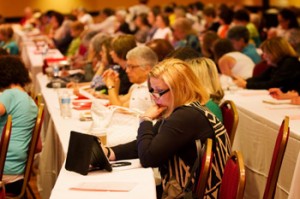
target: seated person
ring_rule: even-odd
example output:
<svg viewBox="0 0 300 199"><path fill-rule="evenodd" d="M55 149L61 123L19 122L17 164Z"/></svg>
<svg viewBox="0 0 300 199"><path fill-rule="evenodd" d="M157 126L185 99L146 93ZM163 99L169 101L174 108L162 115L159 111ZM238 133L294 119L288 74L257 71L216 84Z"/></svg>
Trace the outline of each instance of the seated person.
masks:
<svg viewBox="0 0 300 199"><path fill-rule="evenodd" d="M227 38L232 42L234 49L240 52L241 52L251 58L254 63L257 64L260 62L261 62L261 57L258 53L254 44L250 43L249 44L250 34L248 30L245 26L235 26L231 28L230 28L227 34Z"/></svg>
<svg viewBox="0 0 300 199"><path fill-rule="evenodd" d="M70 32L70 24L73 22L70 20L65 18L61 13L55 11L51 13L50 24L51 24L51 28L48 35L49 39L47 42L50 47L55 47L63 54L65 54L67 50L70 43L71 43L72 39Z"/></svg>
<svg viewBox="0 0 300 199"><path fill-rule="evenodd" d="M166 56L174 50L174 48L170 42L164 39L154 39L146 43L146 46L150 47L157 55L158 56L158 60L159 62L163 60Z"/></svg>
<svg viewBox="0 0 300 199"><path fill-rule="evenodd" d="M232 43L227 39L217 39L213 44L213 51L215 59L216 64L217 63L221 73L224 75L231 77L238 76L240 76L244 78L248 78L252 77L253 69L255 65L254 63L249 57L242 53L234 49Z"/></svg>
<svg viewBox="0 0 300 199"><path fill-rule="evenodd" d="M250 20L250 15L248 11L248 10L242 8L237 10L236 10L233 15L233 19L232 24L241 26L245 26L248 30L250 34L250 42L255 44L256 47L260 46L261 42L260 36L258 31L256 27Z"/></svg>
<svg viewBox="0 0 300 199"><path fill-rule="evenodd" d="M192 21L186 18L179 18L175 20L175 22L172 27L173 31L174 47L176 49L180 47L190 47L197 51L197 52L201 52L199 39L198 38L197 32L192 28Z"/></svg>
<svg viewBox="0 0 300 199"><path fill-rule="evenodd" d="M154 51L152 51L149 47L145 46L139 46L129 51L126 56L127 60L126 72L130 82L133 83L126 95L119 96L119 85L120 81L117 74L112 70L108 70L104 72L103 77L108 89L108 97L110 104L115 105L127 107L138 110L143 112L152 105L152 101L150 96L147 82L147 78L151 68L159 61Z"/></svg>
<svg viewBox="0 0 300 199"><path fill-rule="evenodd" d="M137 46L136 43L134 35L130 35L126 34L128 35L120 35L114 38L113 39L111 45L111 51L109 52L111 57L112 57L113 62L117 64L118 65L113 66L113 70L115 70L118 74L118 76L120 80L120 84L119 93L122 94L127 94L132 83L130 82L126 73L126 67L127 65L126 56L128 52L129 51Z"/></svg>
<svg viewBox="0 0 300 199"><path fill-rule="evenodd" d="M101 33L99 33L93 37L89 43L88 53L85 59L78 57L71 59L71 65L73 69L83 69L77 74L72 76L77 77L79 84L75 85L78 86L85 86L89 85L96 74L99 74L100 70L99 68L102 68L102 73L103 71L103 67L106 68L113 64L112 61L106 61L112 59L107 59L107 57L108 53L103 54L102 52L103 46L106 46L106 48L109 48L111 41L112 38L105 34ZM74 86L74 82L70 82L72 83L68 83L67 87L72 87ZM97 85L93 86L91 84L91 88L94 89ZM76 93L78 92L77 88L73 91Z"/></svg>
<svg viewBox="0 0 300 199"><path fill-rule="evenodd" d="M224 92L221 86L219 79L217 68L215 64L211 59L206 58L202 57L204 58L197 58L189 60L187 60L187 62L191 68L198 78L198 80L205 88L208 93L210 98L206 104L205 104L211 112L215 114L220 121L223 122L223 118L221 110L219 106L220 101L222 100L224 96Z"/></svg>
<svg viewBox="0 0 300 199"><path fill-rule="evenodd" d="M0 74L2 78L0 78L0 90L2 93L0 96L0 131L2 134L2 130L7 120L8 114L12 115L12 133L5 163L3 180L5 184L6 193L20 194L22 183L24 177L23 175L27 159L27 153L37 115L37 108L35 103L31 97L27 93L24 88L27 84L31 82L28 71L21 60L17 57L13 56L0 56Z"/></svg>
<svg viewBox="0 0 300 199"><path fill-rule="evenodd" d="M6 50L9 54L14 55L18 55L19 53L19 48L17 44L13 39L14 32L11 26L12 25L3 24L1 25L0 26L0 47Z"/></svg>
<svg viewBox="0 0 300 199"><path fill-rule="evenodd" d="M214 145L214 158L212 161L212 168L209 175L211 180L207 186L205 196L214 198L218 195L225 164L231 152L231 147L229 139L225 129L220 121L203 106L207 101L209 97L204 88L199 82L190 67L183 61L176 59L166 59L153 67L149 75L149 86L151 94L155 104L147 110L141 118L141 122L138 131L137 139L128 143L109 148L103 148L109 159L110 160L117 160L139 158L143 167L159 167L161 176L163 189L166 195L170 179L174 179L180 188L186 187L187 177L191 175L191 169L197 156L195 140L199 140L203 145L207 138L212 138ZM153 120L158 120L154 125ZM195 182L194 177L191 184ZM173 174L178 173L178 175Z"/></svg>
<svg viewBox="0 0 300 199"><path fill-rule="evenodd" d="M148 22L147 17L148 15L146 13L142 13L138 15L137 15L135 20L134 21L135 24L137 28L137 30L134 34L135 37L137 42L142 44L146 42L147 37L150 30L150 26Z"/></svg>
<svg viewBox="0 0 300 199"><path fill-rule="evenodd" d="M298 86L297 82L299 82L300 74L300 63L297 54L293 48L286 39L280 37L276 37L264 41L261 46L261 48L263 51L263 57L271 67L267 68L261 75L247 79L246 80L240 77L236 76L234 81L236 85L243 88L254 89L267 89L275 87L280 88L285 91L292 90L297 90Z"/></svg>
<svg viewBox="0 0 300 199"><path fill-rule="evenodd" d="M71 57L75 55L80 45L81 41L81 35L84 30L84 24L78 21L74 21L76 22L72 22L70 29L70 33L73 38L67 50L66 55L67 57Z"/></svg>

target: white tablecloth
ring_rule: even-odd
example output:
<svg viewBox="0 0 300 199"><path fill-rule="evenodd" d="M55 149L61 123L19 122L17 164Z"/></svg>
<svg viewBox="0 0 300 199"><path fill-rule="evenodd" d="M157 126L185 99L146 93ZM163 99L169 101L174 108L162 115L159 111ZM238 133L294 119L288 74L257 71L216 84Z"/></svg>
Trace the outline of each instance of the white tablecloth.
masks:
<svg viewBox="0 0 300 199"><path fill-rule="evenodd" d="M72 130L85 133L89 130L92 122L83 122L79 121L80 113L85 112L72 109L72 118L65 119L60 116L60 111L58 97L58 90L46 88L45 84L49 81L46 76L42 74L37 75L38 88L43 95L46 106L46 110L44 130L42 133L43 147L40 157L40 162L39 166L40 174L38 177L38 187L42 198L49 198L53 187L55 186L54 195L50 198L65 198L64 195L60 195L60 192L64 193L69 191L66 187L70 181L74 181L73 177L83 180L88 179L74 173L66 171L62 166L65 160L68 147L70 132ZM133 169L123 173L129 173L125 175L132 175L132 180L136 179L139 183L137 187L142 190L149 191L149 198L153 198L152 195L155 194L155 187L154 178L152 170L140 168L137 172ZM133 193L124 193L129 194L127 198L132 198L129 196L137 195L133 198L140 198L138 197L140 193L134 189ZM145 170L145 179L141 181L139 178L140 174L138 173ZM110 175L123 179L122 173ZM57 178L58 178L59 185L55 185ZM102 175L98 178L102 180ZM140 185L140 183L144 183L144 185ZM73 194L72 190L69 194ZM62 174L59 173L61 169ZM144 181L148 182L146 185Z"/></svg>
<svg viewBox="0 0 300 199"><path fill-rule="evenodd" d="M17 42L21 52L21 57L26 66L30 71L32 75L33 83L34 87L36 84L36 75L41 72L42 72L43 62L44 58L60 58L64 57L60 52L58 49L48 49L46 54L42 55L42 47L39 48L41 49L37 49L37 47L33 40L37 37L31 35L34 34L38 34L39 32L40 31L36 30L30 33L27 33L21 30L20 27L15 26L14 30L16 42ZM43 37L42 35L38 35L39 38ZM39 91L36 88L35 91Z"/></svg>
<svg viewBox="0 0 300 199"><path fill-rule="evenodd" d="M300 152L298 155L297 162L296 164L294 173L292 182L290 191L289 196L288 198L291 199L299 199L300 197L300 191L299 187L300 183Z"/></svg>
<svg viewBox="0 0 300 199"><path fill-rule="evenodd" d="M51 199L59 199L66 198L79 199L86 198L90 199L95 198L103 198L118 199L122 198L139 199L152 199L156 198L155 181L154 183L153 172L151 168L147 169L143 168L125 169L120 167L119 170L114 168L112 172L101 171L91 172L86 176L81 175L74 172L67 171L63 167L53 190L51 194ZM73 187L78 187L82 183L96 184L102 182L107 183L111 183L115 185L122 183L129 184L133 183L133 189L128 192L106 191L85 191L69 190ZM138 160L132 161L137 162Z"/></svg>
<svg viewBox="0 0 300 199"><path fill-rule="evenodd" d="M283 199L288 197L296 162L300 147L300 106L292 105L274 105L263 103L263 99L271 99L267 91L247 90L238 90L240 91L227 92L224 98L233 100L237 106L239 115L239 122L233 145L233 149L242 151L244 158L246 169L246 185L244 197L246 199L251 199L262 198L264 191L276 138L282 121L285 115L290 116L290 129L291 131L283 162L279 176L275 198Z"/></svg>

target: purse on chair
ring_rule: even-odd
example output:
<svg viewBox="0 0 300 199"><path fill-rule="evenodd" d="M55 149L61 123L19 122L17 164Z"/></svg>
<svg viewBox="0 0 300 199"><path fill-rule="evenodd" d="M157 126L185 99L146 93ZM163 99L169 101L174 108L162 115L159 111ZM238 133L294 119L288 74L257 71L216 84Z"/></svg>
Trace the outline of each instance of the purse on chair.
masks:
<svg viewBox="0 0 300 199"><path fill-rule="evenodd" d="M192 168L191 173L185 186L185 187L182 188L174 176L171 176L171 177L167 183L164 191L162 197L162 199L192 199L197 198L193 193L193 189L191 185L192 179L195 173L199 166L200 159L201 154L199 153L201 150L201 144L200 140L196 140L197 153L197 157Z"/></svg>

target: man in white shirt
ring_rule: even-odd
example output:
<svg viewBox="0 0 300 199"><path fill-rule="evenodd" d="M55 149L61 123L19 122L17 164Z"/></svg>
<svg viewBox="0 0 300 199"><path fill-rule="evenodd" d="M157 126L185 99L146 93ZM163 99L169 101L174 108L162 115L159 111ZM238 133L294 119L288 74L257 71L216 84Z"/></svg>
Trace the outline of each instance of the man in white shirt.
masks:
<svg viewBox="0 0 300 199"><path fill-rule="evenodd" d="M111 105L117 105L127 107L143 112L152 105L152 101L150 95L147 83L148 74L151 70L154 65L158 62L157 56L153 50L146 46L138 46L128 52L126 57L127 59L127 63L126 72L131 83L133 83L129 91L126 95L118 96L119 82L118 74L112 70L108 70L104 72L103 77L108 89L108 95Z"/></svg>

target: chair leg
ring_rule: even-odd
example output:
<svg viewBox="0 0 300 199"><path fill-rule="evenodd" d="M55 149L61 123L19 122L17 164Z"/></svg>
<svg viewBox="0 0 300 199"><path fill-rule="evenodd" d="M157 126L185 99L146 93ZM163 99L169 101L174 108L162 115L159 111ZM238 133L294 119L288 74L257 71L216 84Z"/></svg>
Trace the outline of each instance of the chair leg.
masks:
<svg viewBox="0 0 300 199"><path fill-rule="evenodd" d="M36 199L35 194L33 193L33 191L31 187L29 184L27 185L27 190L29 190L29 193L32 199ZM28 192L28 191L27 191Z"/></svg>

